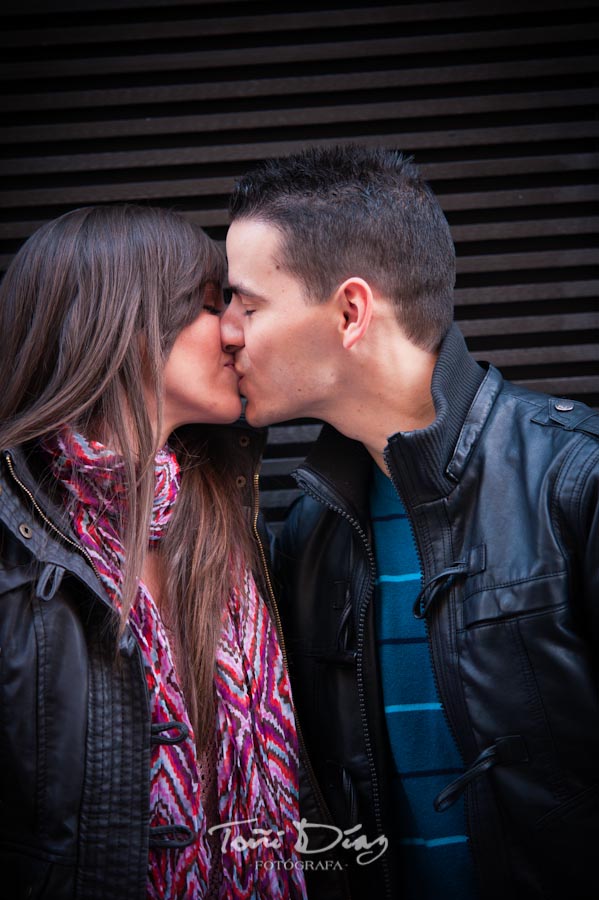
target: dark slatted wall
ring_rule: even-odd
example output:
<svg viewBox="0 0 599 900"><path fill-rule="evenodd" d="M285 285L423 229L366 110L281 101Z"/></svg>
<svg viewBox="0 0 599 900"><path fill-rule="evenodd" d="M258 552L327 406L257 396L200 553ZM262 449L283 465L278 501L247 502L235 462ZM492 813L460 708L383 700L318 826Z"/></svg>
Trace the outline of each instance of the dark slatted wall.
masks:
<svg viewBox="0 0 599 900"><path fill-rule="evenodd" d="M226 198L234 178L257 159L284 154L309 144L354 140L397 147L413 154L437 192L450 221L458 251L457 317L474 355L499 365L507 376L532 388L572 396L599 406L598 194L597 39L599 15L596 0L452 0L394 3L288 1L284 4L222 0L208 3L160 0L5 0L1 10L0 103L0 266L2 270L25 237L44 221L78 205L129 200L178 207L222 241L226 230ZM319 428L309 422L272 428L263 477L263 505L276 522L294 495L287 473Z"/></svg>

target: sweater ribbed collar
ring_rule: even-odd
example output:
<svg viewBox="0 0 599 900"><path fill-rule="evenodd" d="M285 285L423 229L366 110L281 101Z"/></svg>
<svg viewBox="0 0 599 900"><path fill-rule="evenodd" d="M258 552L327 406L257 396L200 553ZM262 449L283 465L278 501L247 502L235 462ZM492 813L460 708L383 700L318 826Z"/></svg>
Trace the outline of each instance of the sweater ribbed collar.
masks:
<svg viewBox="0 0 599 900"><path fill-rule="evenodd" d="M390 437L385 453L386 463L397 477L401 493L411 505L429 501L448 494L455 485L455 480L448 477L447 468L452 457L468 412L485 377L485 371L471 358L459 328L454 324L444 339L432 377L431 390L436 416L432 424L426 428L410 432L398 432Z"/></svg>

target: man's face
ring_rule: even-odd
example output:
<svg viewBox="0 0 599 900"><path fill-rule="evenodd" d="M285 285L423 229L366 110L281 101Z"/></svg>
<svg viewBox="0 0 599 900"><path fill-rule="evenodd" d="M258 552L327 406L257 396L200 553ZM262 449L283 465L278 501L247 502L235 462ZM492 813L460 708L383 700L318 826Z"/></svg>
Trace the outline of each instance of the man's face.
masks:
<svg viewBox="0 0 599 900"><path fill-rule="evenodd" d="M306 303L304 286L277 263L281 234L275 227L254 219L240 219L231 224L227 238L227 252L232 300L221 321L222 346L229 352L235 351L235 369L240 377L239 390L247 399L246 416L250 423L257 426L302 417L323 417L334 392L334 355L338 329L331 303Z"/></svg>

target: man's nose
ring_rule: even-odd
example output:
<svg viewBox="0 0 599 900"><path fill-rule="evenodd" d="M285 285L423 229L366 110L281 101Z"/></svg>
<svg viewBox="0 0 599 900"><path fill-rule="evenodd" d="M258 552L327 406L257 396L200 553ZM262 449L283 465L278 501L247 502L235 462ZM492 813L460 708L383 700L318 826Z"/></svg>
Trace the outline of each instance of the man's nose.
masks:
<svg viewBox="0 0 599 900"><path fill-rule="evenodd" d="M240 302L233 297L220 319L221 339L221 343L224 351L230 353L234 353L241 349L244 345L243 320L243 312Z"/></svg>

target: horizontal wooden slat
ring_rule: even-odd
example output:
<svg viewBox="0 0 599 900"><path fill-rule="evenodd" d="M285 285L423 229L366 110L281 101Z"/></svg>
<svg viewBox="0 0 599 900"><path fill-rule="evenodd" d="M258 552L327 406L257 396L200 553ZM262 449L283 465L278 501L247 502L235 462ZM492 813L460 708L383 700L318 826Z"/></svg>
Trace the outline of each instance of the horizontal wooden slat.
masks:
<svg viewBox="0 0 599 900"><path fill-rule="evenodd" d="M597 312L568 314L567 312L555 315L522 316L506 318L501 317L484 319L460 320L459 327L465 337L486 336L520 335L526 333L543 333L577 331L588 329L599 329L599 309Z"/></svg>
<svg viewBox="0 0 599 900"><path fill-rule="evenodd" d="M457 270L459 274L478 272L484 272L488 273L532 269L541 269L564 268L575 266L597 266L599 275L599 252L596 248L586 249L551 250L525 253L484 254L477 256L457 258Z"/></svg>
<svg viewBox="0 0 599 900"><path fill-rule="evenodd" d="M116 11L120 12L124 9L134 10L141 7L156 8L166 7L172 5L171 0L85 0L84 12L99 11ZM48 0L29 0L25 3L21 0L5 0L0 7L0 17L7 17L21 16L25 14L48 14ZM177 6L223 6L245 4L251 5L252 0L177 0ZM75 11L81 15L82 9L82 0L52 0L52 14Z"/></svg>
<svg viewBox="0 0 599 900"><path fill-rule="evenodd" d="M269 428L268 435L269 444L274 445L278 445L309 442L316 440L320 432L322 425L318 424L309 424L299 425L296 424L287 426L274 426Z"/></svg>
<svg viewBox="0 0 599 900"><path fill-rule="evenodd" d="M419 167L424 177L430 181L455 181L459 179L467 184L470 179L496 177L524 174L528 176L540 173L553 173L583 171L595 172L599 164L599 152L549 155L489 158L485 159L462 159L458 162L454 161L428 163L424 162Z"/></svg>
<svg viewBox="0 0 599 900"><path fill-rule="evenodd" d="M530 389L553 395L566 397L574 395L599 393L599 376L575 376L564 378L541 378L519 379L514 382Z"/></svg>
<svg viewBox="0 0 599 900"><path fill-rule="evenodd" d="M328 10L261 15L221 17L217 19L200 17L171 21L130 22L117 25L101 24L85 27L74 25L69 27L22 30L6 29L0 40L0 46L27 47L38 43L48 46L180 38L203 37L218 35L239 34L333 28L406 22L429 21L432 17L437 24L445 19L491 17L498 14L526 12L526 5L513 0L504 0L501 4L474 2L448 5L443 3L402 6L373 6L367 9ZM543 6L546 14L553 10L562 11L563 3L559 0L545 0ZM591 5L592 0L578 0L575 7L583 9Z"/></svg>
<svg viewBox="0 0 599 900"><path fill-rule="evenodd" d="M570 345L566 344L559 346L554 346L499 349L484 351L480 354L481 359L484 353L484 359L499 367L506 366L521 366L550 365L566 363L589 362L599 362L599 344Z"/></svg>
<svg viewBox="0 0 599 900"><path fill-rule="evenodd" d="M478 0L452 3L452 18L492 16L509 12L539 11L539 0L488 0L482 5ZM140 7L155 8L165 8L167 15L173 5L172 0L85 0L84 12L117 10L120 14L125 10L135 10ZM406 21L437 20L445 15L447 10L447 2L414 4L407 6L404 15ZM21 0L5 0L0 9L0 16L8 17L17 15L48 12L48 0L27 0L26 4ZM198 8L234 5L236 7L245 4L251 9L254 5L253 0L177 0L176 7L193 6ZM75 10L82 13L82 0L52 0L52 13ZM588 7L593 4L593 0L575 0L567 7L572 10ZM542 10L564 7L556 0L543 0Z"/></svg>
<svg viewBox="0 0 599 900"><path fill-rule="evenodd" d="M4 63L0 65L0 79L57 78L147 72L153 73L182 70L226 69L245 66L258 66L391 56L407 57L423 53L455 53L476 50L532 47L570 42L592 42L599 34L599 27L592 22L572 25L543 26L435 35L411 35L407 37L292 45L210 50L206 49L191 52L101 57L89 57Z"/></svg>
<svg viewBox="0 0 599 900"><path fill-rule="evenodd" d="M72 187L66 186L6 191L2 192L2 204L5 208L12 207L26 207L61 203L72 204L86 202L112 202L136 199L159 198L167 196L178 197L199 197L206 193L213 195L215 191L204 191L196 179L175 179L162 181L120 182L109 184L86 183ZM225 208L198 213L200 217L206 215L212 218L216 224L224 224L226 220ZM223 180L220 193L228 195L232 186L232 179Z"/></svg>
<svg viewBox="0 0 599 900"><path fill-rule="evenodd" d="M581 184L562 187L522 189L464 193L444 194L437 192L442 201L442 205L445 211L500 208L513 208L565 203L590 202L599 199L599 185L593 184Z"/></svg>
<svg viewBox="0 0 599 900"><path fill-rule="evenodd" d="M599 298L599 278L594 280L582 280L547 282L537 282L529 284L510 284L508 289L503 285L466 288L460 288L455 291L455 301L458 306L497 304L512 302L520 303L533 300L555 300L564 301L576 298Z"/></svg>
<svg viewBox="0 0 599 900"><path fill-rule="evenodd" d="M273 459L265 458L261 466L261 475L265 478L270 478L278 476L287 475L290 471L301 463L303 457L295 456Z"/></svg>
<svg viewBox="0 0 599 900"><path fill-rule="evenodd" d="M451 230L454 241L458 243L463 242L480 242L492 240L503 240L512 241L517 239L543 237L556 237L568 235L577 235L590 234L599 232L599 217L581 217L574 218L558 218L518 221L496 222L488 222L463 225L452 225Z"/></svg>

